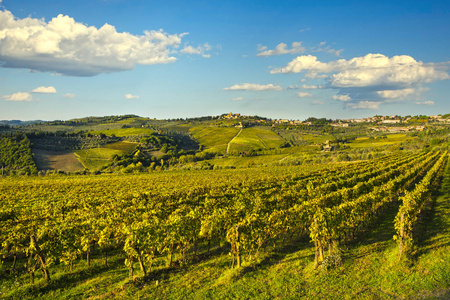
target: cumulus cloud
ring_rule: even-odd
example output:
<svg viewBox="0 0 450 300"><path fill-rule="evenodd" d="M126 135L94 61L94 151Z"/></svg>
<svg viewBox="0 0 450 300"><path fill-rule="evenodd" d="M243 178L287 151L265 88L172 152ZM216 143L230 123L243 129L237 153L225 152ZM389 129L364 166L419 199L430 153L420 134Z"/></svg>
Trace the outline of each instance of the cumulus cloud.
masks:
<svg viewBox="0 0 450 300"><path fill-rule="evenodd" d="M34 93L38 93L49 94L53 94L57 93L56 89L52 86L47 87L43 86L36 88L31 91Z"/></svg>
<svg viewBox="0 0 450 300"><path fill-rule="evenodd" d="M332 99L335 100L346 102L351 100L351 97L347 94L345 95L334 95L333 94Z"/></svg>
<svg viewBox="0 0 450 300"><path fill-rule="evenodd" d="M62 97L71 99L75 98L76 95L71 93L67 93Z"/></svg>
<svg viewBox="0 0 450 300"><path fill-rule="evenodd" d="M302 46L302 42L293 42L290 50L287 48L287 44L283 43L278 44L275 49L271 50L267 50L267 47L259 44L257 50L260 52L256 55L259 56L267 56L278 55L287 54L304 53L306 50L306 48Z"/></svg>
<svg viewBox="0 0 450 300"><path fill-rule="evenodd" d="M314 105L323 105L324 103L324 102L319 100L315 100L311 103Z"/></svg>
<svg viewBox="0 0 450 300"><path fill-rule="evenodd" d="M240 101L245 99L242 97L236 97L238 98L233 98L232 101Z"/></svg>
<svg viewBox="0 0 450 300"><path fill-rule="evenodd" d="M391 86L395 88L399 86L406 87L414 83L427 83L439 80L450 79L449 74L435 67L434 64L425 64L407 55L395 56L390 58L381 54L368 54L363 57L356 57L349 60L342 59L326 63L318 61L316 57L311 55L299 56L287 64L286 67L272 70L271 73L294 73L307 72L315 77L320 73L331 73L328 78L332 87L359 87L382 86L386 87Z"/></svg>
<svg viewBox="0 0 450 300"><path fill-rule="evenodd" d="M425 63L415 60L412 56L402 55L390 57L380 54L367 54L366 56L349 59L343 59L327 62L322 62L312 55L306 55L298 56L282 68L276 68L271 71L272 74L282 73L286 74L301 73L307 78L323 81L324 85L303 85L302 88L325 88L338 90L338 95L333 96L334 100L346 102L346 107L354 109L378 109L379 105L386 102L391 102L406 99L418 99L423 92L429 90L422 85L437 81L450 79L450 75L447 73L448 63Z"/></svg>
<svg viewBox="0 0 450 300"><path fill-rule="evenodd" d="M135 35L125 32L119 33L113 25L105 24L99 28L76 22L73 18L61 14L46 23L43 19L37 19L29 17L22 19L16 19L10 11L0 11L0 58L3 67L12 68L26 68L36 71L57 73L72 76L93 76L98 74L129 70L133 69L137 64L144 65L161 64L174 62L177 58L172 55L180 45L182 37L188 33L174 34L169 34L160 29L155 31L144 31L144 35Z"/></svg>
<svg viewBox="0 0 450 300"><path fill-rule="evenodd" d="M1 97L7 101L32 101L33 99L32 95L26 92L18 92L10 95L6 95Z"/></svg>
<svg viewBox="0 0 450 300"><path fill-rule="evenodd" d="M423 101L421 102L414 102L418 105L424 105L431 106L435 104L434 101Z"/></svg>
<svg viewBox="0 0 450 300"><path fill-rule="evenodd" d="M271 84L264 85L258 84L248 83L245 83L241 84L236 84L230 87L227 87L222 90L229 91L279 91L284 89L280 86L275 85Z"/></svg>
<svg viewBox="0 0 450 300"><path fill-rule="evenodd" d="M139 99L140 97L136 95L128 94L127 93L124 97L127 99Z"/></svg>
<svg viewBox="0 0 450 300"><path fill-rule="evenodd" d="M426 89L421 88L423 89L405 88L407 89L395 90L389 90L377 91L377 93L380 97L390 99L403 99L407 97L415 94L418 92L426 90Z"/></svg>
<svg viewBox="0 0 450 300"><path fill-rule="evenodd" d="M203 46L199 46L195 48L189 45L186 45L181 51L180 49L180 53L192 55L200 55L205 58L210 58L210 54L207 54L206 51L208 51L212 50L212 46L207 43L206 42Z"/></svg>
<svg viewBox="0 0 450 300"><path fill-rule="evenodd" d="M358 101L360 102L352 103L348 103L347 106L348 107L352 109L369 109L373 110L378 109L380 105L383 102L367 101Z"/></svg>
<svg viewBox="0 0 450 300"><path fill-rule="evenodd" d="M297 96L300 98L308 97L312 97L313 95L309 93L305 92L297 92Z"/></svg>
<svg viewBox="0 0 450 300"><path fill-rule="evenodd" d="M309 85L303 84L302 87L304 89L320 89L324 87L321 85Z"/></svg>
<svg viewBox="0 0 450 300"><path fill-rule="evenodd" d="M311 73L326 72L330 72L334 69L326 63L323 63L317 60L317 57L310 55L302 55L304 56L299 56L290 62L283 68L276 68L271 71L272 74L279 73L299 73L303 71L308 71Z"/></svg>

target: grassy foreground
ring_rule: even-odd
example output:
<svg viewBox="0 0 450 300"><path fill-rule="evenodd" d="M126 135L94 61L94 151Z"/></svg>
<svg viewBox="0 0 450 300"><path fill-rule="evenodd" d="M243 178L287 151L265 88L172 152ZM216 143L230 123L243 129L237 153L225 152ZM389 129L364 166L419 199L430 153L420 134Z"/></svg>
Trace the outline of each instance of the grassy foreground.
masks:
<svg viewBox="0 0 450 300"><path fill-rule="evenodd" d="M230 269L231 260L228 254L228 247L214 247L209 254L204 244L197 259L192 259L186 264L177 264L171 268L166 267L166 258L162 258L155 263L148 277L141 278L138 269L134 280L128 280L128 272L122 255L111 253L106 267L100 253L95 253L89 269L85 261L79 261L71 272L62 264L51 267L52 281L48 284L38 275L35 286L30 285L26 272L11 274L7 272L9 261L2 266L0 274L0 298L13 299L226 299L450 299L450 169L448 165L433 211L423 220L422 229L423 233L412 260L399 262L397 254L398 250L397 242L392 238L395 233L393 223L397 208L396 206L386 213L374 228L368 228L367 232L357 243L341 246L342 265L327 270L314 268L314 254L313 245L306 239L294 239L292 243L284 247L269 248L253 261L244 263L240 269Z"/></svg>

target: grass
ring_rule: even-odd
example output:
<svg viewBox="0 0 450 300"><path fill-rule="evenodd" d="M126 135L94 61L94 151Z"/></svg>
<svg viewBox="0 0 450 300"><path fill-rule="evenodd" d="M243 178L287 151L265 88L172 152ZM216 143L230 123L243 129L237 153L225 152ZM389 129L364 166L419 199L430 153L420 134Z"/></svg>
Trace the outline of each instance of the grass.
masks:
<svg viewBox="0 0 450 300"><path fill-rule="evenodd" d="M102 133L108 136L114 135L118 137L122 137L129 136L145 134L150 134L154 132L152 129L148 128L122 128L118 129L110 129L106 130L92 131L88 133L95 135L98 135Z"/></svg>
<svg viewBox="0 0 450 300"><path fill-rule="evenodd" d="M398 207L398 203L385 210L378 222L361 234L357 241L341 246L343 263L339 266L329 270L314 269L314 254L313 245L305 238L294 239L292 243L282 246L270 247L258 257L251 261L245 261L240 269L230 269L231 260L228 254L228 246L213 247L211 254L207 253L204 245L197 260L191 260L186 266L169 268L165 267L166 256L158 258L155 268L147 278L140 277L140 271L136 264L136 277L134 281L129 281L120 249L109 258L110 267L104 267L100 253L93 253L92 267L88 269L85 261L78 261L73 273L69 273L63 265L52 265L51 270L53 278L51 283L46 284L39 273L35 286L29 285L27 273L18 273L16 277L3 271L12 263L7 261L0 271L0 297L7 299L75 299L81 298L104 299L116 298L121 299L450 299L450 164L446 169L444 179L433 210L424 223L423 234L417 245L417 254L411 262L405 263L398 260L398 244L392 238L395 233L393 223Z"/></svg>
<svg viewBox="0 0 450 300"><path fill-rule="evenodd" d="M221 153L225 153L229 142L233 139L240 130L240 128L232 127L191 127L190 131L195 139L203 146L209 151Z"/></svg>
<svg viewBox="0 0 450 300"><path fill-rule="evenodd" d="M277 148L281 146L285 141L285 140L274 132L270 130L259 128L252 127L250 128L244 128L240 134L230 141L230 152L242 152L251 150L264 149Z"/></svg>
<svg viewBox="0 0 450 300"><path fill-rule="evenodd" d="M285 140L274 132L269 129L255 127L245 128L242 129L237 127L191 127L190 131L196 140L209 151L221 153L232 152L242 152L252 150L277 148L285 142Z"/></svg>
<svg viewBox="0 0 450 300"><path fill-rule="evenodd" d="M134 142L122 141L119 142L111 143L103 146L103 148L122 151L129 153L135 150L138 143Z"/></svg>
<svg viewBox="0 0 450 300"><path fill-rule="evenodd" d="M136 147L137 143L127 142L116 142L104 146L100 148L87 149L74 151L75 153L85 168L92 170L98 169L104 165L109 162L113 155L119 155L132 152Z"/></svg>
<svg viewBox="0 0 450 300"><path fill-rule="evenodd" d="M361 137L349 142L348 145L352 148L373 148L402 143L402 142L406 142L409 138L406 134L388 134L385 138L377 137L378 138Z"/></svg>

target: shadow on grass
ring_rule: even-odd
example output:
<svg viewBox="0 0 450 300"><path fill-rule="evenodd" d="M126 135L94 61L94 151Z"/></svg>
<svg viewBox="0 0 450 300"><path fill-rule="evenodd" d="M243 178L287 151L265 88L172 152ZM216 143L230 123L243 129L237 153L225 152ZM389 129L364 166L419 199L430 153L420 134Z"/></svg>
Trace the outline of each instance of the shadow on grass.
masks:
<svg viewBox="0 0 450 300"><path fill-rule="evenodd" d="M35 298L40 297L53 291L64 290L74 287L78 285L82 282L94 278L100 274L108 271L115 270L121 265L123 265L123 259L119 257L120 258L112 258L112 257L108 260L108 264L106 267L104 264L91 266L91 268L83 267L76 271L70 273L68 272L58 276L58 274L50 274L53 276L51 282L38 282L33 285L29 285L23 290L20 293L30 298ZM17 297L14 293L9 299L17 299Z"/></svg>
<svg viewBox="0 0 450 300"><path fill-rule="evenodd" d="M284 245L280 247L276 247L273 252L266 254L260 262L256 261L246 266L243 266L239 273L239 277L251 272L259 270L263 270L268 268L281 262L290 262L302 259L302 258L309 257L313 262L314 258L314 253L313 251L309 254L299 257L290 259L286 261L284 260L288 255L310 247L309 241L305 238L301 238L288 244Z"/></svg>
<svg viewBox="0 0 450 300"><path fill-rule="evenodd" d="M228 253L229 249L228 245L223 245L219 247L217 246L211 248L209 252L205 251L196 255L196 256L191 255L187 257L187 260L184 264L181 259L174 261L171 266L154 269L150 272L144 277L139 277L135 279L135 285L139 286L145 283L148 283L152 281L163 281L168 279L171 275L186 271L189 269L189 266L196 265L202 263L204 263L208 260L221 255Z"/></svg>
<svg viewBox="0 0 450 300"><path fill-rule="evenodd" d="M361 258L372 253L374 251L381 252L387 249L393 239L393 237L396 233L394 226L394 221L400 205L400 201L395 201L388 205L380 212L377 220L372 224L364 228L364 230L358 234L355 240L345 243L350 248L358 248L361 246L371 246L369 247L365 247L363 252L344 255L344 257L354 259Z"/></svg>
<svg viewBox="0 0 450 300"><path fill-rule="evenodd" d="M441 188L436 195L436 199L433 206L428 214L421 222L421 231L420 231L418 244L420 248L417 252L417 256L419 256L433 250L450 245L450 235L449 231L450 225L450 163L447 167L442 181Z"/></svg>

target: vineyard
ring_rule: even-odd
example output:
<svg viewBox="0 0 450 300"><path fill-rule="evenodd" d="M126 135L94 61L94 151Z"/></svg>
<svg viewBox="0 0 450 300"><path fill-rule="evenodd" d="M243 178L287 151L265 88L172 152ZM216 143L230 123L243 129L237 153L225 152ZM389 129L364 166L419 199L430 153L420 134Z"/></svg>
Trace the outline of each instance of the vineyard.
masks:
<svg viewBox="0 0 450 300"><path fill-rule="evenodd" d="M433 206L448 159L448 153L442 151L397 152L379 158L354 162L282 167L192 171L187 172L179 171L129 175L19 177L0 178L0 235L2 262L0 280L8 282L15 278L21 283L16 287L0 290L0 298L23 298L50 297L49 287L62 280L81 280L79 271L100 270L105 272L126 267L127 275L121 272L123 280L145 290L148 285L155 294L148 298L169 297L161 282L209 261L219 260L222 269L239 277L243 269L257 270L262 258L279 255L286 248L294 248L305 252L306 269L317 274L338 269L346 263L342 250L359 241L389 214L397 215L389 223L396 241L395 259L400 264L407 264L414 260L423 220ZM134 297L119 293L123 286L103 297ZM82 293L89 297L101 294L93 288ZM195 298L193 293L182 297ZM201 297L213 297L207 293Z"/></svg>

